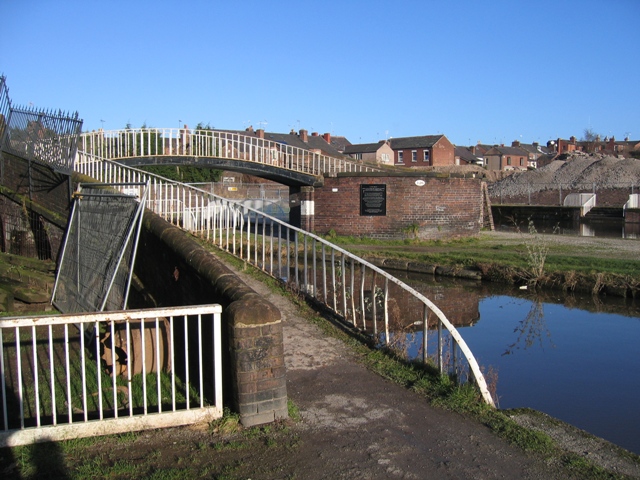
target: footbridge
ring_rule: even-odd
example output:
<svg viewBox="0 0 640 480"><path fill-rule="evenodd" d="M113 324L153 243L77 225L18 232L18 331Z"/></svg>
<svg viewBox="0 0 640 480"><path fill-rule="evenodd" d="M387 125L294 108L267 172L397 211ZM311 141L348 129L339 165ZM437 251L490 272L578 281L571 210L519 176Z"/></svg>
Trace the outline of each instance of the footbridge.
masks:
<svg viewBox="0 0 640 480"><path fill-rule="evenodd" d="M258 137L254 134L212 130L198 129L192 131L186 128L138 128L106 131L102 130L81 134L77 149L85 153L130 166L157 165L189 165L235 171L268 179L291 187L322 186L324 176L334 176L339 172L374 172L378 169L341 158L332 157L281 142L277 142Z"/></svg>

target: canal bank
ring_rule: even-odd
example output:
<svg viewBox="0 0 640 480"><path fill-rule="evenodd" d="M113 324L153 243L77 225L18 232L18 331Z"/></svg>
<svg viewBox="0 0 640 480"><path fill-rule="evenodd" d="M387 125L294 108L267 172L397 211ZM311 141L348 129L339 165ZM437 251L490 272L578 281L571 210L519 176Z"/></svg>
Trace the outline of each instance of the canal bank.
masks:
<svg viewBox="0 0 640 480"><path fill-rule="evenodd" d="M485 231L473 238L456 239L446 242L427 242L365 243L339 238L333 241L379 267L413 272L512 284L633 298L640 296L640 241L632 239L596 237L582 237L569 235L541 234L535 231L524 232Z"/></svg>
<svg viewBox="0 0 640 480"><path fill-rule="evenodd" d="M341 334L326 323L309 320L316 314L288 295L283 295L261 282L261 274L254 275L230 265L251 288L270 299L282 311L285 337L285 356L290 396L299 410L301 421L291 428L303 433L303 440L297 444L295 458L283 459L283 475L304 472L303 478L601 478L608 476L585 465L590 463L613 475L640 477L640 465L638 457L602 439L542 413L528 409L496 412L496 417L477 418L467 412L456 412L433 407L406 378L398 379L381 362L368 360L349 338ZM510 436L518 425L551 438L554 445L537 450L524 440L529 434L521 434L520 443Z"/></svg>

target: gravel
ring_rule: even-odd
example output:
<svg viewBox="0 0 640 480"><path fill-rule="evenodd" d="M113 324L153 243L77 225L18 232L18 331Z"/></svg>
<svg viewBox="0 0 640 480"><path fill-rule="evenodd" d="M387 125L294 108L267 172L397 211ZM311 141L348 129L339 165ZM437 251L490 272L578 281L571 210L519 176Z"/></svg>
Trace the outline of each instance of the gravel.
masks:
<svg viewBox="0 0 640 480"><path fill-rule="evenodd" d="M575 152L567 156L566 160L555 160L545 166L535 170L516 172L503 179L488 185L491 196L499 193L505 196L515 196L538 192L550 189L557 189L559 185L566 189L592 189L595 183L598 189L619 188L640 187L640 160L632 158L618 158L611 156L599 154L585 154L581 152Z"/></svg>

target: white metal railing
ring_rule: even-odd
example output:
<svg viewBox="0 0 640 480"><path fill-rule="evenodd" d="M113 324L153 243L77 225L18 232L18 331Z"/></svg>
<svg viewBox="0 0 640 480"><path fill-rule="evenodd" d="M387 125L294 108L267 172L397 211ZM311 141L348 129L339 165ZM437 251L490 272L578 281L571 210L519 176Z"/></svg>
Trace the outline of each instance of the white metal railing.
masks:
<svg viewBox="0 0 640 480"><path fill-rule="evenodd" d="M634 193L633 193L629 195L629 198L623 207L623 216L626 217L626 213L627 209L636 209L640 208L640 194Z"/></svg>
<svg viewBox="0 0 640 480"><path fill-rule="evenodd" d="M580 216L584 217L592 208L596 206L596 193L574 193L568 195L564 200L563 205L565 206L581 207Z"/></svg>
<svg viewBox="0 0 640 480"><path fill-rule="evenodd" d="M125 183L150 182L147 207L174 225L184 228L188 226L191 233L248 262L322 303L354 326L377 338L385 345L406 348L412 343L422 361L436 366L440 371L475 381L485 402L494 405L483 374L475 358L460 334L437 306L422 294L376 266L319 237L234 201L220 197L199 189L80 152L76 167L81 173L91 176L102 183Z"/></svg>
<svg viewBox="0 0 640 480"><path fill-rule="evenodd" d="M221 305L202 306L49 316L5 318L0 319L0 370L2 410L0 421L0 447L21 445L46 440L58 441L71 438L181 425L222 416Z"/></svg>
<svg viewBox="0 0 640 480"><path fill-rule="evenodd" d="M194 130L170 128L141 128L132 129L89 132L81 134L78 149L86 153L95 155L108 160L116 160L135 157L164 156L206 157L245 161L274 166L285 169L317 176L339 172L372 172L381 170L340 158L332 157L290 145L232 132L205 130Z"/></svg>

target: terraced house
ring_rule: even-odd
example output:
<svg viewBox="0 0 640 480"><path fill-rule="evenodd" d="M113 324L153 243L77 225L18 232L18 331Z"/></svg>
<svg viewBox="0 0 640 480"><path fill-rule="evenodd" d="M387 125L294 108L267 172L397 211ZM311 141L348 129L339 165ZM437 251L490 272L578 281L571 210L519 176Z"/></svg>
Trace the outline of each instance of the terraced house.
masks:
<svg viewBox="0 0 640 480"><path fill-rule="evenodd" d="M484 155L485 163L488 170L527 170L529 159L529 152L519 147L507 147L503 145L491 147Z"/></svg>
<svg viewBox="0 0 640 480"><path fill-rule="evenodd" d="M390 146L394 153L394 165L400 166L411 167L442 166L455 164L454 145L449 141L445 135L428 135L424 136L404 137L394 138L390 139Z"/></svg>

